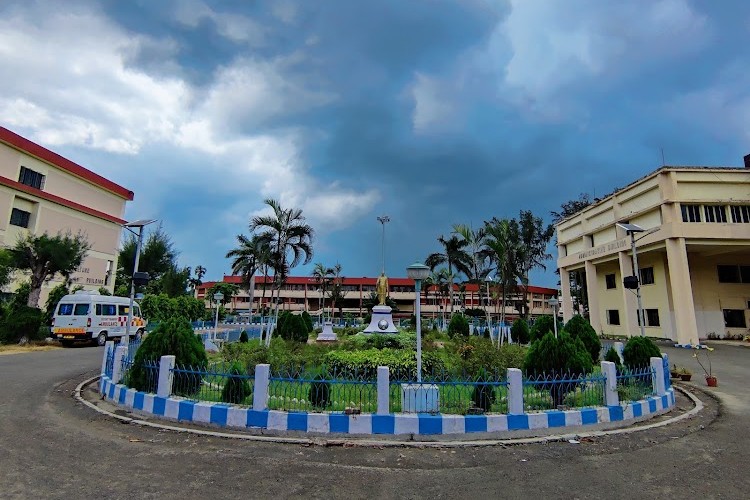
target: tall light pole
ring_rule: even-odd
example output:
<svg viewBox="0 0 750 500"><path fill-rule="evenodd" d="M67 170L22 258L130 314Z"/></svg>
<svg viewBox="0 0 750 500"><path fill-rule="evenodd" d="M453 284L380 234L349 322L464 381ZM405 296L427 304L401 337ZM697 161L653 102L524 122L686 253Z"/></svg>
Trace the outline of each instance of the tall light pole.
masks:
<svg viewBox="0 0 750 500"><path fill-rule="evenodd" d="M129 342L130 331L133 315L134 300L136 280L136 274L138 274L138 269L143 236L143 231L144 227L157 221L148 218L131 222L122 226L133 234L137 236L137 240L133 271L131 278L131 285L129 297L128 319L127 319L125 336L121 338L121 344L127 346ZM149 280L147 276L138 276L139 280ZM138 234L130 228L139 228Z"/></svg>
<svg viewBox="0 0 750 500"><path fill-rule="evenodd" d="M385 224L390 222L390 217L386 215L378 216L377 219L382 225L382 245L381 243L382 249L382 273L385 274Z"/></svg>
<svg viewBox="0 0 750 500"><path fill-rule="evenodd" d="M213 295L214 300L216 303L216 311L215 318L214 333L213 337L215 341L218 331L219 311L221 303L225 295L219 291Z"/></svg>
<svg viewBox="0 0 750 500"><path fill-rule="evenodd" d="M490 337L491 338L491 323L490 300L490 286L492 282L493 284L494 279L492 275L488 275L485 279L486 284L487 288L487 302L486 306L487 326Z"/></svg>
<svg viewBox="0 0 750 500"><path fill-rule="evenodd" d="M633 256L633 276L623 278L623 287L636 290L637 304L638 308L637 312L640 328L640 335L645 337L645 320L641 295L640 271L637 258L636 241L635 234L647 231L639 226L634 224L624 223L617 223L618 226L625 230L631 239L631 248ZM647 232L642 237L659 230L661 228L653 228Z"/></svg>
<svg viewBox="0 0 750 500"><path fill-rule="evenodd" d="M407 267L407 276L415 281L415 315L416 321L417 349L417 382L421 384L422 378L421 370L422 366L421 341L421 282L429 276L430 271L429 267L419 262L415 263Z"/></svg>
<svg viewBox="0 0 750 500"><path fill-rule="evenodd" d="M555 338L559 337L558 336L558 332L557 323L558 319L557 314L557 308L559 304L559 300L555 297L552 297L552 298L548 300L548 304L553 308L553 318L554 330Z"/></svg>

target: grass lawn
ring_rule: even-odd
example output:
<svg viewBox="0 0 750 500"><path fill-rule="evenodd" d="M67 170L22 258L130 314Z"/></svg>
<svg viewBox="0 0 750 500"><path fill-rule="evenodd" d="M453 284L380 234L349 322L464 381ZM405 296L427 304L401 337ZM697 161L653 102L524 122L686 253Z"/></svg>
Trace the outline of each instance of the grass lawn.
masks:
<svg viewBox="0 0 750 500"><path fill-rule="evenodd" d="M35 343L31 343L23 346L16 344L4 345L0 345L0 355L4 355L25 353L61 349L60 344Z"/></svg>

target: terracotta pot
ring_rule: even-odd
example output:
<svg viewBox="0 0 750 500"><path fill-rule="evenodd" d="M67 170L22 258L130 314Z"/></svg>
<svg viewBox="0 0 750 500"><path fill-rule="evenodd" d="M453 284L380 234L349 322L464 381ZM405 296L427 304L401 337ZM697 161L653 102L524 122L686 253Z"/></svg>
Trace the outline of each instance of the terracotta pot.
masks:
<svg viewBox="0 0 750 500"><path fill-rule="evenodd" d="M682 381L690 381L692 376L692 374L681 374L680 377Z"/></svg>
<svg viewBox="0 0 750 500"><path fill-rule="evenodd" d="M718 383L718 381L716 377L714 376L707 377L706 378L707 385L710 387L717 387Z"/></svg>
<svg viewBox="0 0 750 500"><path fill-rule="evenodd" d="M679 379L680 377L680 376L679 372L672 371L671 373L670 371L670 377L673 379Z"/></svg>

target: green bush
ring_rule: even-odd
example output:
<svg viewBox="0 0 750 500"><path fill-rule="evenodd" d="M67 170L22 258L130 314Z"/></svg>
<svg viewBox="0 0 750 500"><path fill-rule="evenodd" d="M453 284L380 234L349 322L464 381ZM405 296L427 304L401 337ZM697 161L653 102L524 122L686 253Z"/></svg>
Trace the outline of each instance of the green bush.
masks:
<svg viewBox="0 0 750 500"><path fill-rule="evenodd" d="M69 289L64 284L60 284L51 289L45 304L45 310L43 315L42 324L45 325L51 325L51 321L54 315L55 310L60 300L69 293Z"/></svg>
<svg viewBox="0 0 750 500"><path fill-rule="evenodd" d="M0 343L16 343L23 338L30 340L41 340L48 335L41 336L41 330L43 313L40 309L29 307L25 305L12 303L0 321Z"/></svg>
<svg viewBox="0 0 750 500"><path fill-rule="evenodd" d="M312 318L308 312L307 311L303 311L301 315L301 316L303 320L308 334L314 330L314 324Z"/></svg>
<svg viewBox="0 0 750 500"><path fill-rule="evenodd" d="M451 367L472 377L481 377L489 373L503 377L508 368L522 368L525 359L527 348L514 344L505 344L498 349L490 340L475 336L470 338L464 343L460 343L452 346L452 352L461 360L458 366Z"/></svg>
<svg viewBox="0 0 750 500"><path fill-rule="evenodd" d="M150 377L144 362L158 363L161 356L174 354L176 367L189 367L195 370L204 370L207 365L207 357L203 343L199 337L194 334L191 324L185 319L177 318L170 318L160 323L156 329L145 337L134 358L133 367L129 370L126 381L129 386L141 391L152 391L154 382L158 377L154 374ZM199 390L202 383L201 378L192 374L180 373L174 373L174 394L185 396L190 396Z"/></svg>
<svg viewBox="0 0 750 500"><path fill-rule="evenodd" d="M448 327L448 334L452 337L462 336L463 337L469 337L469 324L467 319L463 315L459 314L454 314L450 320Z"/></svg>
<svg viewBox="0 0 750 500"><path fill-rule="evenodd" d="M288 311L284 311L279 316L277 327L278 334L281 338L298 342L307 342L309 332L303 318L299 315L294 315Z"/></svg>
<svg viewBox="0 0 750 500"><path fill-rule="evenodd" d="M521 344L528 344L530 340L530 331L527 321L521 318L517 318L513 323L511 327L511 337L513 342Z"/></svg>
<svg viewBox="0 0 750 500"><path fill-rule="evenodd" d="M621 362L619 355L614 347L610 347L607 351L603 360L614 363L619 366Z"/></svg>
<svg viewBox="0 0 750 500"><path fill-rule="evenodd" d="M647 337L636 336L629 339L623 350L624 363L627 367L632 369L645 367L650 365L650 357L661 357L661 353L658 347L654 344L652 340Z"/></svg>
<svg viewBox="0 0 750 500"><path fill-rule="evenodd" d="M472 400L474 407L482 409L484 412L488 412L496 401L495 386L488 384L476 384L472 392Z"/></svg>
<svg viewBox="0 0 750 500"><path fill-rule="evenodd" d="M564 327L564 330L570 334L575 339L580 339L586 348L592 360L592 364L598 362L601 350L601 341L593 328L587 320L582 315L574 315Z"/></svg>
<svg viewBox="0 0 750 500"><path fill-rule="evenodd" d="M239 342L242 343L247 343L249 340L248 334L247 334L246 330L243 329L241 332L239 339Z"/></svg>
<svg viewBox="0 0 750 500"><path fill-rule="evenodd" d="M554 321L551 315L547 315L538 317L531 326L529 334L530 336L530 341L533 342L540 340L549 332L554 332Z"/></svg>
<svg viewBox="0 0 750 500"><path fill-rule="evenodd" d="M242 404L248 397L252 395L252 390L247 378L245 378L246 372L240 363L232 363L228 371L228 376L221 393L221 398L222 402L234 404Z"/></svg>
<svg viewBox="0 0 750 500"><path fill-rule="evenodd" d="M412 333L399 333L397 334L360 334L352 336L344 340L341 347L342 349L351 350L361 350L374 348L375 349L399 349L416 350L416 334Z"/></svg>
<svg viewBox="0 0 750 500"><path fill-rule="evenodd" d="M347 377L373 379L377 377L377 366L388 366L391 371L390 379L407 379L414 380L416 376L416 352L398 349L373 349L351 351L341 350L334 350L329 352L324 356L324 360L330 371L338 377ZM441 358L435 352L424 352L422 356L422 371L427 373L443 369L444 365Z"/></svg>

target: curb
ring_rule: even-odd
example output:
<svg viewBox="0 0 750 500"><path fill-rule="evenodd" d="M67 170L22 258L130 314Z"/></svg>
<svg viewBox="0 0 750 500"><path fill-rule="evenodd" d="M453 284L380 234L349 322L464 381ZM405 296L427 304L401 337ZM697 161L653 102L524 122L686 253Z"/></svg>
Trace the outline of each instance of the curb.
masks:
<svg viewBox="0 0 750 500"><path fill-rule="evenodd" d="M454 441L407 441L381 440L365 438L305 438L274 436L262 436L239 433L232 433L188 428L152 422L135 418L118 415L98 407L84 398L81 393L82 389L98 380L101 376L95 376L81 382L75 389L74 395L75 399L99 413L127 423L164 430L230 439L238 439L257 442L328 446L363 447L450 448L486 447L556 442L585 437L596 437L621 434L627 434L661 427L687 419L702 411L704 407L703 402L684 387L672 386L691 400L695 406L689 411L681 415L659 422L638 426L607 430L578 432L535 437Z"/></svg>

